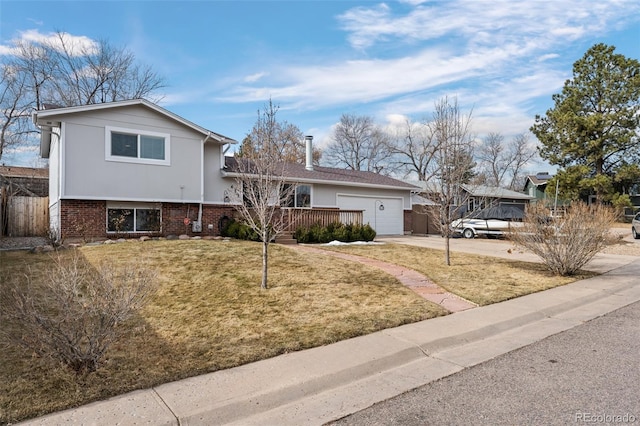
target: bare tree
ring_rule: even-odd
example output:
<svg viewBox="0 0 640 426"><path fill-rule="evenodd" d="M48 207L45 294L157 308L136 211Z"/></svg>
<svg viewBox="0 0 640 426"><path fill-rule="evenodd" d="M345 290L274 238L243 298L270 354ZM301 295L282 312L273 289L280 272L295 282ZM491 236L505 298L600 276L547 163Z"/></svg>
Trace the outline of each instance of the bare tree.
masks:
<svg viewBox="0 0 640 426"><path fill-rule="evenodd" d="M160 100L154 94L164 86L164 81L149 67L138 64L133 53L125 49L112 46L106 41L79 44L69 33L58 32L53 36L41 41L19 41L14 44L11 55L3 55L2 60L2 78L0 82L0 109L2 113L0 148L4 148L10 145L27 144L33 143L33 136L39 132L30 121L32 111L42 109L45 104L52 104L60 106L73 106L91 104L138 98L146 98L152 101ZM0 149L0 160L4 152Z"/></svg>
<svg viewBox="0 0 640 426"><path fill-rule="evenodd" d="M375 123L372 117L343 114L333 132L333 141L324 151L328 161L335 167L345 167L349 169L382 173L388 165L388 161L391 155L388 149L387 136L383 130Z"/></svg>
<svg viewBox="0 0 640 426"><path fill-rule="evenodd" d="M510 143L506 143L503 134L491 132L484 140L482 144L479 148L477 157L479 162L481 181L484 183L492 186L503 187L514 190L519 190L524 183L524 177L523 169L537 154L535 147L530 144L528 136L524 133L516 135Z"/></svg>
<svg viewBox="0 0 640 426"><path fill-rule="evenodd" d="M461 189L462 185L469 182L472 176L472 170L475 164L473 160L474 145L471 130L471 112L465 115L460 110L456 98L451 100L446 97L436 102L432 120L429 124L437 145L434 155L434 159L437 164L436 177L434 185L439 197L439 206L436 213L435 222L439 224L442 235L445 239L445 263L450 266L450 239L454 232L449 225L459 214L459 207L466 204L465 193Z"/></svg>
<svg viewBox="0 0 640 426"><path fill-rule="evenodd" d="M24 137L34 130L29 124L29 113L32 109L32 103L27 99L25 95L27 91L27 76L21 73L17 73L12 67L5 67L1 70L0 81L0 106L2 114L2 121L0 124L0 160L5 150L19 144Z"/></svg>
<svg viewBox="0 0 640 426"><path fill-rule="evenodd" d="M295 192L295 184L286 181L286 171L287 163L281 160L281 152L276 142L279 126L276 117L277 109L270 101L265 107L263 112L258 111L258 118L252 130L252 141L261 149L253 149L245 152L242 158L235 157L235 166L231 169L237 178L230 194L231 201L245 223L257 233L262 244L262 273L261 288L268 289L268 261L269 243L287 229L288 224L280 206L286 205Z"/></svg>
<svg viewBox="0 0 640 426"><path fill-rule="evenodd" d="M416 123L407 118L401 127L395 128L395 134L389 138L388 144L388 148L399 171L403 171L407 175L415 174L419 181L427 182L434 176L436 164L435 158L438 147L438 141L434 134L431 126L427 123Z"/></svg>
<svg viewBox="0 0 640 426"><path fill-rule="evenodd" d="M244 138L238 152L237 156L250 158L258 151L265 149L269 149L274 160L300 164L304 164L306 160L306 148L302 131L297 126L286 121L280 121L274 120L268 146L263 146L264 140L261 133L263 131L257 122L253 127L250 133ZM265 107L266 109L275 113L280 109L270 98ZM313 148L313 163L318 166L321 156L321 151Z"/></svg>

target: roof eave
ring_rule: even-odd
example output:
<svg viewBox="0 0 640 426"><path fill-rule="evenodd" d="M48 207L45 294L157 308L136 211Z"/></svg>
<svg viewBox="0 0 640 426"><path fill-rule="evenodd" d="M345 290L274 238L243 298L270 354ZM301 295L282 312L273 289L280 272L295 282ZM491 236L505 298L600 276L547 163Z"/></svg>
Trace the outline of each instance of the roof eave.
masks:
<svg viewBox="0 0 640 426"><path fill-rule="evenodd" d="M389 189L396 190L411 191L419 189L418 187L411 187L387 185L382 184L350 182L345 181L331 180L313 179L307 178L285 177L284 180L286 181L299 183L320 184L335 185L355 187L362 187L380 189ZM221 169L223 177L237 178L245 176L243 173L234 172L222 170ZM250 178L257 177L256 175L246 175Z"/></svg>
<svg viewBox="0 0 640 426"><path fill-rule="evenodd" d="M200 133L206 137L212 137L213 140L221 144L234 144L238 142L233 139L206 129L186 119L151 102L144 99L132 99L123 101L59 108L48 110L35 111L32 118L35 125L47 125L52 126L51 122L41 121L42 119L81 112L129 106L142 105L174 120Z"/></svg>

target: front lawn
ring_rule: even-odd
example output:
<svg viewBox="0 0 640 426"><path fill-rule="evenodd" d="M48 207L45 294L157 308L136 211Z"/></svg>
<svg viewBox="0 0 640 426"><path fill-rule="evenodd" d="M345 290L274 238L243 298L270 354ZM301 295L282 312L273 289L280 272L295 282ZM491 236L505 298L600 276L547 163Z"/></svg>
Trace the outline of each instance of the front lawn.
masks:
<svg viewBox="0 0 640 426"><path fill-rule="evenodd" d="M486 305L559 286L596 275L586 271L570 277L562 277L551 274L541 263L533 263L455 252L451 251L451 266L445 265L443 251L400 244L385 244L383 245L366 245L322 246L322 248L373 258L400 265L420 272L448 291L480 305Z"/></svg>
<svg viewBox="0 0 640 426"><path fill-rule="evenodd" d="M79 378L64 368L17 348L0 344L0 424L9 423L162 383L243 364L289 352L326 344L387 328L446 314L440 307L424 300L400 284L395 278L365 266L327 256L310 256L279 245L270 246L270 290L260 290L261 247L259 243L236 241L200 241L133 242L80 248L80 252L91 265L104 260L114 265L133 262L157 269L160 287L150 304L136 317L126 323L127 335L108 350L103 366L94 373ZM34 276L53 260L48 254L35 255L24 252L0 252L0 279L28 273ZM69 256L71 251L63 251L63 256Z"/></svg>

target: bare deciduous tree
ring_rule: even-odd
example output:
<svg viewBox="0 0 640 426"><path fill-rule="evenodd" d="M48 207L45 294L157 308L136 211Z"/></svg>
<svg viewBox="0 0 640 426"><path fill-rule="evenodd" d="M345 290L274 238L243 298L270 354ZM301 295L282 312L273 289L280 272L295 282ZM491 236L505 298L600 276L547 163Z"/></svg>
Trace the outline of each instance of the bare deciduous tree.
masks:
<svg viewBox="0 0 640 426"><path fill-rule="evenodd" d="M270 101L265 107L263 112L258 111L258 118L252 130L252 140L259 149L252 149L245 153L243 157L235 159L235 164L231 172L235 174L236 180L230 195L231 201L246 224L257 233L262 243L262 273L261 288L268 289L268 251L270 242L287 229L288 224L280 207L286 204L295 191L295 184L286 181L286 162L281 161L281 152L276 142L279 126L276 117L277 109Z"/></svg>
<svg viewBox="0 0 640 426"><path fill-rule="evenodd" d="M385 168L391 155L388 149L387 135L374 121L372 117L366 116L358 116L350 114L343 114L334 130L332 143L328 145L324 152L329 163L336 167L346 167L352 170L367 171L381 173L385 172Z"/></svg>
<svg viewBox="0 0 640 426"><path fill-rule="evenodd" d="M2 114L2 121L0 124L0 160L5 150L19 144L24 137L34 130L29 124L29 113L32 109L32 102L26 99L27 87L27 75L15 72L15 68L5 67L1 70L0 81L0 106Z"/></svg>
<svg viewBox="0 0 640 426"><path fill-rule="evenodd" d="M304 141L304 136L299 127L286 121L279 121L275 120L271 125L273 126L269 139L269 146L263 146L264 140L261 135L262 129L256 123L249 134L245 138L242 142L237 155L239 157L251 157L258 151L265 149L269 149L274 160L295 163L304 164L306 160L306 147ZM313 153L313 163L318 165L321 155L321 151L314 148ZM270 99L266 105L266 109L276 112L280 109Z"/></svg>
<svg viewBox="0 0 640 426"><path fill-rule="evenodd" d="M156 288L155 274L138 264L124 267L102 264L96 269L82 260L75 252L71 259L56 257L52 266L39 275L40 279L13 277L2 277L0 283L0 313L3 324L0 330L6 341L25 348L42 357L49 357L59 361L79 374L95 371L110 345L120 337L122 332L121 325L145 304Z"/></svg>
<svg viewBox="0 0 640 426"><path fill-rule="evenodd" d="M397 169L404 172L407 176L415 174L419 181L427 182L434 176L436 165L435 157L438 148L437 139L428 123L419 123L413 122L409 119L406 119L402 126L395 129L394 135L389 138L388 145L389 150Z"/></svg>
<svg viewBox="0 0 640 426"><path fill-rule="evenodd" d="M610 234L610 229L615 220L615 212L607 206L599 204L589 205L576 201L562 217L555 217L551 220L551 211L541 203L530 204L527 209L522 227L513 228L510 237L515 244L528 250L538 256L552 273L564 276L575 274L595 256L600 251L615 241Z"/></svg>
<svg viewBox="0 0 640 426"><path fill-rule="evenodd" d="M499 133L490 133L484 140L478 149L478 159L480 170L480 175L484 184L499 187L504 187L513 190L520 190L524 182L524 178L523 169L537 154L535 147L530 144L528 136L523 133L515 136L510 143L506 143L503 135Z"/></svg>
<svg viewBox="0 0 640 426"><path fill-rule="evenodd" d="M432 120L429 124L437 145L434 156L437 167L434 185L439 197L439 206L436 213L435 222L439 225L442 235L445 239L445 261L447 265L451 265L450 254L450 239L453 235L453 231L449 225L457 216L457 207L467 204L464 193L460 187L471 179L474 165L473 156L474 145L471 127L471 112L465 115L461 112L456 99L451 100L446 97L436 102Z"/></svg>
<svg viewBox="0 0 640 426"><path fill-rule="evenodd" d="M52 104L60 106L75 106L139 98L147 98L153 101L160 100L154 94L164 86L164 81L149 67L138 64L133 53L125 49L112 46L107 41L89 42L80 43L68 33L58 32L52 36L38 41L16 41L10 54L2 56L2 78L0 82L0 109L2 113L0 148L6 147L12 145L33 143L32 136L38 132L30 120L32 111L42 109L45 104ZM0 149L0 158L4 152Z"/></svg>

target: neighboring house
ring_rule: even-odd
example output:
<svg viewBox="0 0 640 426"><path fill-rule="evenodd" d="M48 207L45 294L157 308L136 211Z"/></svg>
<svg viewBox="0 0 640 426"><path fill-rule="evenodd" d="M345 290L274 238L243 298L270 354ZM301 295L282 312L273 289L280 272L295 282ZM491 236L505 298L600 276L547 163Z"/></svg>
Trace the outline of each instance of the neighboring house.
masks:
<svg viewBox="0 0 640 426"><path fill-rule="evenodd" d="M458 199L454 207L453 214L455 218L468 216L475 212L493 207L508 207L503 211L513 211L514 208L524 212L526 206L533 198L532 196L522 193L498 187L479 185L462 184L460 188ZM413 212L413 231L418 234L429 233L440 233L439 227L435 220L439 212L439 191L436 184L421 182L415 185L421 186L419 193L414 194L412 206Z"/></svg>
<svg viewBox="0 0 640 426"><path fill-rule="evenodd" d="M526 205L535 198L530 195L502 188L482 185L470 185L466 184L461 186L463 194L464 192L463 200L465 200L466 207L465 211L471 212L495 206L514 206L524 211Z"/></svg>
<svg viewBox="0 0 640 426"><path fill-rule="evenodd" d="M235 182L232 157L225 157L224 152L234 140L203 128L144 99L44 110L34 113L34 121L41 130L41 156L50 160L50 214L52 231L63 238L183 234L209 236L219 235L222 220L235 214L228 198L229 190ZM282 208L350 210L362 211L363 221L371 224L381 234L401 234L411 229L410 220L412 185L376 174L318 167L309 170L303 165L290 165L286 177L298 186L295 206Z"/></svg>
<svg viewBox="0 0 640 426"><path fill-rule="evenodd" d="M546 172L542 172L535 175L528 175L525 182L524 189L524 193L528 194L529 196L534 197L533 202L542 201L547 201L546 189L549 181L553 176Z"/></svg>
<svg viewBox="0 0 640 426"><path fill-rule="evenodd" d="M40 197L47 197L49 188L48 180L49 178L49 170L42 168L35 168L11 166L0 166L0 188L5 188L8 194L15 196Z"/></svg>

